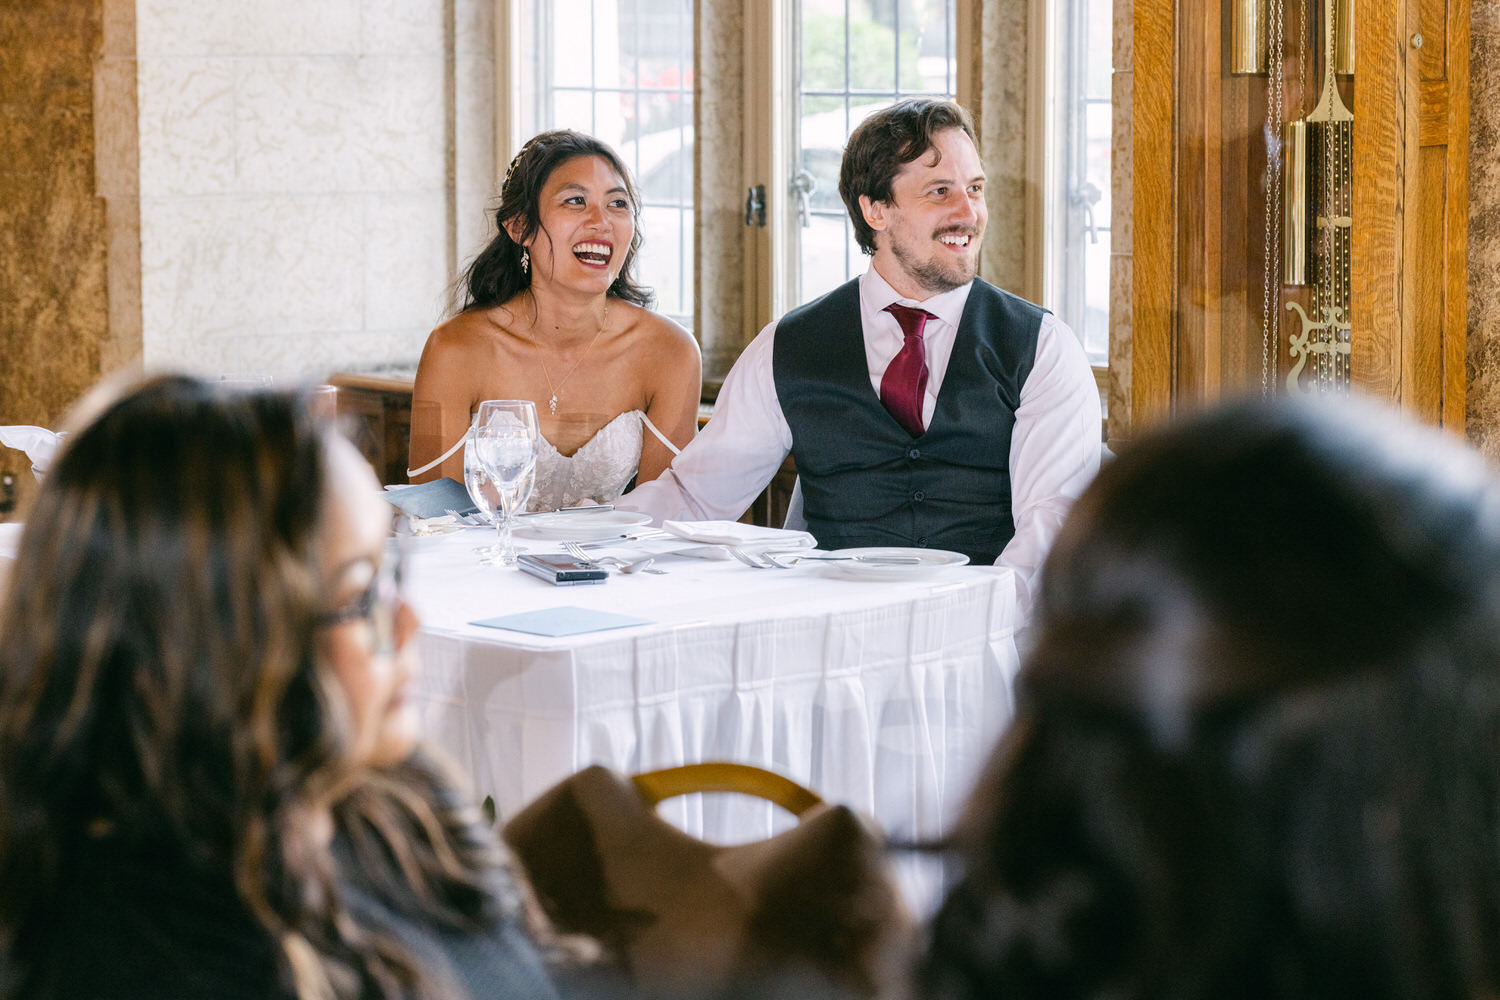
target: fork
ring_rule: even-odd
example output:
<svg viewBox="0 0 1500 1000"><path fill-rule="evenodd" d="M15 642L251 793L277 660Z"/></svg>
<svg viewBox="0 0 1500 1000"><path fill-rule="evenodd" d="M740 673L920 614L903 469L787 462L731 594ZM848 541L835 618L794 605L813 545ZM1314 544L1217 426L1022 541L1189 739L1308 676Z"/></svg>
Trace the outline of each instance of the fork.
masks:
<svg viewBox="0 0 1500 1000"><path fill-rule="evenodd" d="M728 553L742 563L752 568L759 569L790 569L791 567L782 564L767 556L754 555L737 546L724 546Z"/></svg>
<svg viewBox="0 0 1500 1000"><path fill-rule="evenodd" d="M598 561L593 557L577 541L564 541L563 546L569 555L590 568L594 568L599 565Z"/></svg>
<svg viewBox="0 0 1500 1000"><path fill-rule="evenodd" d="M657 575L665 575L666 571L652 568L656 557L650 556L632 561L623 560L613 556L593 556L580 543L573 541L564 541L564 547L571 556L590 567L611 566L624 575L641 572Z"/></svg>
<svg viewBox="0 0 1500 1000"><path fill-rule="evenodd" d="M919 565L924 561L916 557L859 555L803 554L792 552L767 552L762 553L762 557L782 568L790 568L800 561L850 561L873 565Z"/></svg>

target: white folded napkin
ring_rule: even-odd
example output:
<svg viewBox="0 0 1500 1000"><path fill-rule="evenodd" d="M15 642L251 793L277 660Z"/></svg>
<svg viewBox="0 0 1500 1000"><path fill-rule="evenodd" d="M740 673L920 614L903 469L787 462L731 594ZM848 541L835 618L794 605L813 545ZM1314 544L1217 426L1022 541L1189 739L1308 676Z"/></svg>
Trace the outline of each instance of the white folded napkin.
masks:
<svg viewBox="0 0 1500 1000"><path fill-rule="evenodd" d="M0 426L0 444L15 449L25 451L32 463L34 472L39 478L47 469L61 441L63 435L39 426L25 425Z"/></svg>
<svg viewBox="0 0 1500 1000"><path fill-rule="evenodd" d="M662 522L662 529L684 539L706 545L731 545L758 549L770 547L810 547L816 545L816 540L808 532L759 526L732 521L669 521Z"/></svg>

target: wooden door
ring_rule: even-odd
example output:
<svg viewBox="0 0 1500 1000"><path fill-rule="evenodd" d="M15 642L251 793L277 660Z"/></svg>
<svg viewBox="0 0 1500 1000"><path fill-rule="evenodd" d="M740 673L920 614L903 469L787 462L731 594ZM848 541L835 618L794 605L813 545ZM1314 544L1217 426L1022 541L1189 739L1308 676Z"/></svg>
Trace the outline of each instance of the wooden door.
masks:
<svg viewBox="0 0 1500 1000"><path fill-rule="evenodd" d="M1366 0L1357 31L1361 102L1384 110L1356 128L1354 263L1354 375L1360 388L1398 404L1423 420L1464 431L1468 182L1469 0Z"/></svg>
<svg viewBox="0 0 1500 1000"><path fill-rule="evenodd" d="M1276 270L1267 215L1276 199L1266 168L1272 88L1292 88L1298 97L1274 106L1305 114L1325 65L1316 52L1285 60L1282 73L1237 74L1230 67L1231 0L1204 5L1135 0L1133 11L1133 224L1131 433L1183 410L1241 392L1286 392L1291 329L1267 330L1268 318L1283 318L1304 293L1266 277ZM1355 72L1338 78L1338 90L1354 111L1349 250L1349 381L1355 389L1394 401L1422 419L1463 430L1466 309L1469 0L1355 0ZM1285 17L1320 22L1319 0L1285 0ZM1299 37L1290 21L1282 39Z"/></svg>

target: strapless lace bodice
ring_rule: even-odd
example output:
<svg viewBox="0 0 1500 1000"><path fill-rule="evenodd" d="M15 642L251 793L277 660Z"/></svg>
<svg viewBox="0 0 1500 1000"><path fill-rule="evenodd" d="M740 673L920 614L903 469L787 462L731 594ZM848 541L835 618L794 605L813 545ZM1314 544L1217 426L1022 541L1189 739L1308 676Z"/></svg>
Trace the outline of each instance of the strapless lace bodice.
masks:
<svg viewBox="0 0 1500 1000"><path fill-rule="evenodd" d="M544 436L540 442L535 483L528 507L530 511L546 511L587 502L609 503L617 499L636 472L642 448L644 412L633 409L620 414L603 427L571 456L562 456Z"/></svg>

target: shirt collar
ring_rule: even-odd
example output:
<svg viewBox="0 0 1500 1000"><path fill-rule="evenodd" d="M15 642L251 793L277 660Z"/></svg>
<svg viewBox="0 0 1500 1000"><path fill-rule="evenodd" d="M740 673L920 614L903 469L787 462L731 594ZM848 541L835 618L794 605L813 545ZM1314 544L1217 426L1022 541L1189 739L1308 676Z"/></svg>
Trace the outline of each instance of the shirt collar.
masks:
<svg viewBox="0 0 1500 1000"><path fill-rule="evenodd" d="M885 307L895 302L924 309L955 329L959 323L974 281L920 301L915 301L901 297L877 271L872 262L860 279L860 295L865 308L874 314L883 311Z"/></svg>

